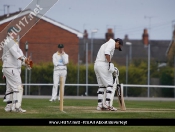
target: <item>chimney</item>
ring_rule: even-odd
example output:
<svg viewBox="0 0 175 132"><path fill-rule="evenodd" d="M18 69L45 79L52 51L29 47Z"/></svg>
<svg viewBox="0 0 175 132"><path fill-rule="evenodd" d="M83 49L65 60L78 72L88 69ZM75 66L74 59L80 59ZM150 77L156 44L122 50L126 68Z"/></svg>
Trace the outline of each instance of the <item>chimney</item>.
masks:
<svg viewBox="0 0 175 132"><path fill-rule="evenodd" d="M144 32L142 36L142 40L144 45L147 46L149 43L149 37L147 29L144 29Z"/></svg>
<svg viewBox="0 0 175 132"><path fill-rule="evenodd" d="M84 30L84 34L83 37L84 39L88 39L88 35L87 30Z"/></svg>
<svg viewBox="0 0 175 132"><path fill-rule="evenodd" d="M124 38L124 40L128 41L129 39L127 33Z"/></svg>
<svg viewBox="0 0 175 132"><path fill-rule="evenodd" d="M173 35L173 39L175 39L175 24L174 26Z"/></svg>
<svg viewBox="0 0 175 132"><path fill-rule="evenodd" d="M111 28L110 27L105 35L107 42L111 37L113 39L114 38L114 34Z"/></svg>
<svg viewBox="0 0 175 132"><path fill-rule="evenodd" d="M9 7L11 6L7 5L7 17L9 17Z"/></svg>

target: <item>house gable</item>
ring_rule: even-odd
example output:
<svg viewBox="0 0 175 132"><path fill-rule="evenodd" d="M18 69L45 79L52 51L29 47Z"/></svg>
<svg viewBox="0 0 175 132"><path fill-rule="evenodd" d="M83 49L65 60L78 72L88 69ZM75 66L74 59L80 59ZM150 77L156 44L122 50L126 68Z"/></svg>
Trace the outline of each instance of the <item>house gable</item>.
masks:
<svg viewBox="0 0 175 132"><path fill-rule="evenodd" d="M45 62L52 62L52 56L56 51L57 53L57 45L61 43L65 45L65 51L69 56L69 60L75 63L77 63L78 55L78 50L79 38L83 36L83 34L78 31L66 26L51 19L47 17L43 16L26 34L24 34L24 30L29 29L27 26L23 27L23 30L19 33L20 37L21 37L20 42L20 47L23 51L24 55L26 55L25 47L25 43L28 42L29 46L28 53L27 51L28 55L32 56L32 59L34 63ZM15 16L11 16L5 19L1 19L3 17L0 17L1 20L0 23L0 28L1 32L3 30L3 32L0 38L1 42L6 36L7 30L8 29L2 30L11 22L13 22L13 26L14 25L26 15L28 15L29 11L24 11L26 12L22 12L16 17L14 17L18 14L15 14ZM36 17L34 18L37 20L40 18ZM20 36L24 35L23 37Z"/></svg>
<svg viewBox="0 0 175 132"><path fill-rule="evenodd" d="M64 24L58 22L53 20L54 19L48 18L50 17L43 16L40 14L37 15L38 18L46 21L56 26L64 29L68 31L77 35L77 37L81 38L83 37L83 33L80 32L74 29L64 25ZM14 13L14 15L10 15L10 17L5 17L7 18L3 17L0 17L1 18L0 25L5 24L3 23L9 22L13 20L26 15L30 13L32 11L30 10L25 10L21 12L18 13L20 14Z"/></svg>

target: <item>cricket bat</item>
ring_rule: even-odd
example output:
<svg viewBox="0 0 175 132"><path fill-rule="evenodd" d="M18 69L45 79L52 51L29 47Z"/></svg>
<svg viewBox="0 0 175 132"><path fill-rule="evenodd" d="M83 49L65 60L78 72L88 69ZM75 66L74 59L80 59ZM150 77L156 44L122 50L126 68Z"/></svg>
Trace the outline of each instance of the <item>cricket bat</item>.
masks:
<svg viewBox="0 0 175 132"><path fill-rule="evenodd" d="M120 82L119 81L118 76L116 76L114 84L115 87L116 85L116 93L118 98L118 102L119 104L120 110L125 111L126 109L123 95L123 85L118 83Z"/></svg>

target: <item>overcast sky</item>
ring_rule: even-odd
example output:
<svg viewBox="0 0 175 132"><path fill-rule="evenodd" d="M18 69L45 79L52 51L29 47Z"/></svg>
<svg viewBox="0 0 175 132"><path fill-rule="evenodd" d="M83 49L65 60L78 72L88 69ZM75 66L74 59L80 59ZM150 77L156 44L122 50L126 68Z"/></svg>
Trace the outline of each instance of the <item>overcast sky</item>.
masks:
<svg viewBox="0 0 175 132"><path fill-rule="evenodd" d="M55 20L64 24L65 25L75 29L83 33L84 29L87 29L89 34L89 39L91 36L91 30L98 29L98 31L94 37L97 38L104 38L107 28L112 28L115 34L115 38L118 37L123 38L127 34L130 39L141 39L144 28L148 28L151 27L149 31L150 39L159 40L171 40L172 38L173 24L175 24L175 0L59 0L45 15ZM25 9L25 7L33 0L0 0L0 15L4 14L4 5L10 5L10 13L14 12L19 10L19 8ZM38 0L39 4L45 0Z"/></svg>

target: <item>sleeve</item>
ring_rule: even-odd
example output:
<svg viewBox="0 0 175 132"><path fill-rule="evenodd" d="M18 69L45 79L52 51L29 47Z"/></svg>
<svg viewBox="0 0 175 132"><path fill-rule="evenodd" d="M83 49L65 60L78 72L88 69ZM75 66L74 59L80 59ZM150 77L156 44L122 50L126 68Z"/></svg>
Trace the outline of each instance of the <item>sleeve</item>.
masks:
<svg viewBox="0 0 175 132"><path fill-rule="evenodd" d="M53 65L56 66L58 65L58 62L54 53L52 57L53 63Z"/></svg>
<svg viewBox="0 0 175 132"><path fill-rule="evenodd" d="M17 48L14 44L9 50L12 55L17 59L21 57L21 55L17 52Z"/></svg>
<svg viewBox="0 0 175 132"><path fill-rule="evenodd" d="M62 56L63 61L64 65L65 65L69 63L69 61L68 56L65 52Z"/></svg>
<svg viewBox="0 0 175 132"><path fill-rule="evenodd" d="M110 53L114 48L115 50L115 41L108 41L107 43L107 47L105 49L105 54L111 55L110 54Z"/></svg>
<svg viewBox="0 0 175 132"><path fill-rule="evenodd" d="M25 57L22 50L20 48L20 55Z"/></svg>

